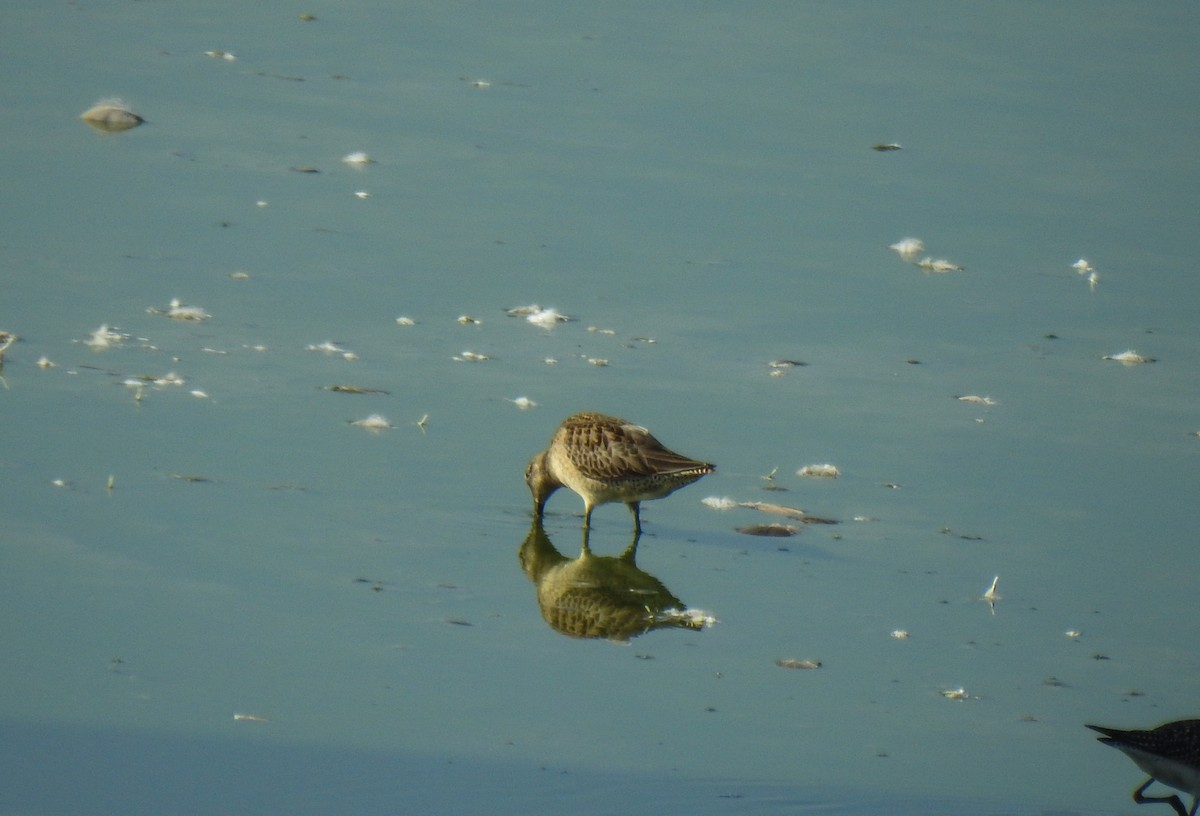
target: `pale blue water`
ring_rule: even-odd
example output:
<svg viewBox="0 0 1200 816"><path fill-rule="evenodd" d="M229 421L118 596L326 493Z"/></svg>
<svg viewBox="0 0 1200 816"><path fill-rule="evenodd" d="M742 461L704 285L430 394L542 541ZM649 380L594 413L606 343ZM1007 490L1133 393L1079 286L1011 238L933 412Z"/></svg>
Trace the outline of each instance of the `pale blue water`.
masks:
<svg viewBox="0 0 1200 816"><path fill-rule="evenodd" d="M20 335L0 371L0 555L3 812L532 812L567 802L578 812L1124 812L1141 772L1082 728L1085 721L1132 727L1198 715L1195 600L1200 359L1196 272L1199 12L1187 4L764 4L736 10L721 4L343 4L281 9L214 4L9 5L3 16L0 329ZM720 623L707 631L655 631L624 645L568 639L546 627L516 555L530 524L522 468L565 414L603 409L645 423L673 448L719 463L718 473L645 510L638 566ZM792 505L843 521L787 539L742 536L734 527L784 518L701 505L708 495ZM120 134L97 134L75 117L99 98L122 95L148 124ZM581 502L567 493L552 498L546 533L564 555L578 551ZM630 543L627 511L598 509L592 548L613 556ZM966 271L929 275L886 249L908 235ZM535 302L578 319L545 332L502 310ZM128 337L121 346L94 352L84 342L104 322ZM177 297L212 318L188 323L155 313ZM121 381L171 372L187 383L133 389ZM1130 368L1101 358L1131 348L1158 361ZM800 479L797 468L835 462L839 480ZM375 435L348 424L377 412L395 427ZM777 668L777 658L822 660L815 672ZM1095 291L1070 265L1083 256L1098 270ZM388 391L357 396L321 390L337 383ZM339 159L360 149L378 162L356 170ZM336 340L356 361L305 349ZM977 597L1000 575L995 614ZM808 362L772 378L769 360ZM786 493L761 490L771 469Z"/></svg>

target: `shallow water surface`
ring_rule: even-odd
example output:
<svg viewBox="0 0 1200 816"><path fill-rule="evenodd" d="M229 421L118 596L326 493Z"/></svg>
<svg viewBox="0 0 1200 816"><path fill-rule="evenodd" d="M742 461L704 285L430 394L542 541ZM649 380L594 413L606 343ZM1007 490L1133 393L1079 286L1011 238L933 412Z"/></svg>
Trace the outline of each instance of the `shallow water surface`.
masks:
<svg viewBox="0 0 1200 816"><path fill-rule="evenodd" d="M0 329L17 334L0 370L0 554L6 778L0 812L32 813L291 810L523 812L567 798L578 812L823 813L1124 812L1141 772L1082 728L1088 722L1133 728L1197 715L1200 657L1195 638L1200 288L1189 242L1197 227L1195 53L1200 17L1192 6L874 4L726 6L384 4L365 1L299 10L117 3L9 9L0 131L8 158ZM719 465L716 473L644 509L635 573L616 559L632 545L631 517L621 506L600 507L583 561L579 497L559 491L536 538L522 469L564 416L581 409L618 414L647 426L669 447ZM527 571L531 549L598 582L718 619L712 627L565 635ZM106 96L122 96L146 123L121 133L97 133L76 117ZM759 501L799 508L838 524L800 524L790 538L742 535L736 528L792 520L745 505ZM887 248L909 235L964 271L930 273ZM504 311L533 303L576 318L546 329ZM172 299L204 309L204 321L166 317ZM804 465L836 464L838 479L799 477ZM1130 348L1156 361L1135 366L1104 359ZM1095 286L1071 266L1082 255L1097 271ZM107 348L86 342L106 324ZM704 498L745 503L717 511ZM388 428L352 424L378 414Z"/></svg>

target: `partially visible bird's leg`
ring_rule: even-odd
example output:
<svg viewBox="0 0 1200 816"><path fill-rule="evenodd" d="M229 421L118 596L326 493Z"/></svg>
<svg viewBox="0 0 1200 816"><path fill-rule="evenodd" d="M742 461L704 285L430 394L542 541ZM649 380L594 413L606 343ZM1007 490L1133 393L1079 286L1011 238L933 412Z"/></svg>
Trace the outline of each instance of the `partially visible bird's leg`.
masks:
<svg viewBox="0 0 1200 816"><path fill-rule="evenodd" d="M1193 816L1196 808L1194 807L1191 815L1189 813L1177 795L1173 794L1163 797L1157 797L1145 796L1143 792L1156 780L1151 776L1139 787L1133 793L1132 797L1136 804L1164 802L1170 804L1171 806L1179 816Z"/></svg>

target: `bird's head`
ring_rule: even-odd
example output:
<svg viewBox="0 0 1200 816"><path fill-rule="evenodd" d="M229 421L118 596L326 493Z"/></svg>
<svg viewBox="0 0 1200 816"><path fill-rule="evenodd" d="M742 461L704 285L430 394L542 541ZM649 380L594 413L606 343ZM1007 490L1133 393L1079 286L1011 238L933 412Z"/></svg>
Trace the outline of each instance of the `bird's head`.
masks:
<svg viewBox="0 0 1200 816"><path fill-rule="evenodd" d="M562 485L550 472L546 462L546 453L542 452L532 457L527 466L525 474L525 480L531 492L535 505L535 513L538 517L542 515L546 501L553 492Z"/></svg>

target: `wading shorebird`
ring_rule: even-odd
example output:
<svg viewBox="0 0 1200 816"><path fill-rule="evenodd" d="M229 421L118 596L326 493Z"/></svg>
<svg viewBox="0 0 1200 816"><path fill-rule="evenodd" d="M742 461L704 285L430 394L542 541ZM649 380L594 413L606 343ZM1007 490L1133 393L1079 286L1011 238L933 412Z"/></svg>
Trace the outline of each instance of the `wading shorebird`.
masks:
<svg viewBox="0 0 1200 816"><path fill-rule="evenodd" d="M1164 802L1170 804L1179 816L1195 816L1200 798L1200 718L1165 723L1151 730L1122 730L1092 725L1085 726L1104 735L1098 741L1116 748L1126 754L1150 777L1132 793L1135 803ZM1152 797L1143 795L1146 788L1156 781L1194 796L1190 810L1186 810L1178 796Z"/></svg>
<svg viewBox="0 0 1200 816"><path fill-rule="evenodd" d="M579 413L567 417L555 432L547 449L531 458L524 476L534 498L536 518L542 517L547 499L558 487L566 486L583 498L585 506L584 529L589 528L592 510L600 504L622 501L629 507L634 519L635 530L640 532L640 502L661 498L715 470L715 465L687 457L667 449L645 428L615 417L594 413Z"/></svg>

